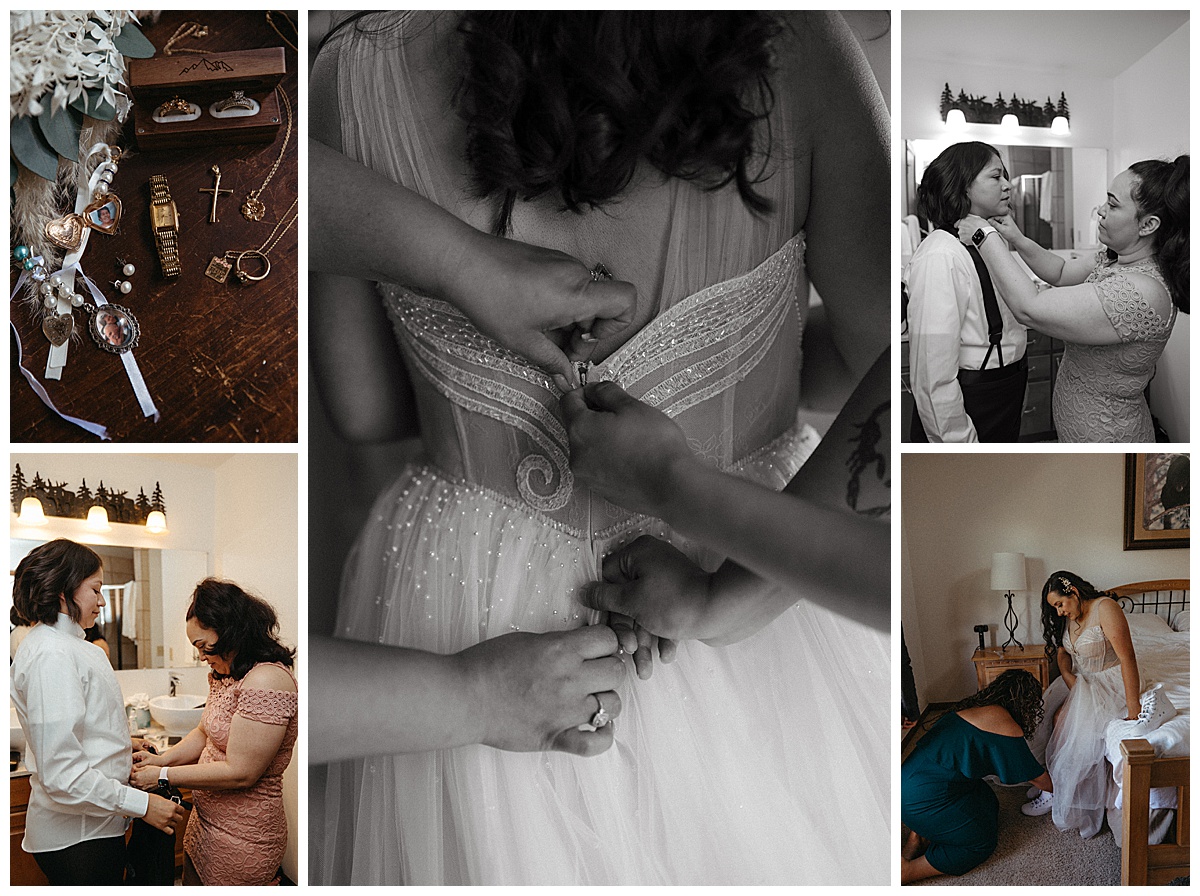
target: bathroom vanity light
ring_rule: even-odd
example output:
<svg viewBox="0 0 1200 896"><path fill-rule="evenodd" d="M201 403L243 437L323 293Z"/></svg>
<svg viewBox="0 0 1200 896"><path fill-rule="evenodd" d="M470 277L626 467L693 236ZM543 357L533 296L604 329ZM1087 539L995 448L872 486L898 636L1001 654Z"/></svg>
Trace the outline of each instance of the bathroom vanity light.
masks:
<svg viewBox="0 0 1200 896"><path fill-rule="evenodd" d="M136 498L130 498L127 490L106 487L102 479L94 492L84 479L75 490L66 488L66 483L46 480L37 472L32 481L27 481L18 463L10 479L10 497L13 510L19 514L16 521L21 526L45 526L48 522L47 516L82 520L89 531L111 531L111 523L145 526L147 533L158 535L168 532L161 486L157 481L150 497L146 496L144 488L140 488Z"/></svg>
<svg viewBox="0 0 1200 896"><path fill-rule="evenodd" d="M1055 135L1064 136L1070 133L1069 125L1070 113L1065 93L1061 93L1057 104L1048 96L1044 104L1023 99L1013 94L1007 101L1000 92L992 101L982 96L968 95L961 89L956 97L946 82L939 98L939 111L948 131L962 131L968 123L976 125L999 125L1005 133L1011 134L1019 127L1047 128Z"/></svg>

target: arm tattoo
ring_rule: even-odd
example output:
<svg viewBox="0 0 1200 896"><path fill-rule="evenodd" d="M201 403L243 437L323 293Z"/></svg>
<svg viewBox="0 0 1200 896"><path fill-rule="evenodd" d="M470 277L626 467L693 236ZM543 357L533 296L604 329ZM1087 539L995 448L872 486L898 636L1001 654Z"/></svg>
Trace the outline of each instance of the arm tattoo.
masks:
<svg viewBox="0 0 1200 896"><path fill-rule="evenodd" d="M872 517L880 517L890 512L890 502L884 505L859 510L858 503L861 487L860 479L864 471L873 465L875 478L883 482L890 489L890 477L886 479L887 471L887 459L878 447L885 437L880 424L880 418L890 409L890 400L880 403L863 423L855 425L858 433L847 441L856 445L846 462L850 475L848 483L846 500L850 508L861 514Z"/></svg>

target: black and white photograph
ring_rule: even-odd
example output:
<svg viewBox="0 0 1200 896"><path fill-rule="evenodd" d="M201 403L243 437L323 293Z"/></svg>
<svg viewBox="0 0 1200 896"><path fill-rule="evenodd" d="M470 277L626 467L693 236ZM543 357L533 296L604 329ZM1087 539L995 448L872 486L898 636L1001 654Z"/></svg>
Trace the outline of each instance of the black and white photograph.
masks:
<svg viewBox="0 0 1200 896"><path fill-rule="evenodd" d="M903 139L901 262L903 267L902 436L905 441L943 443L996 442L1187 443L1190 439L1189 276L1190 164L1189 13L1185 11L903 12L900 131Z"/></svg>
<svg viewBox="0 0 1200 896"><path fill-rule="evenodd" d="M309 642L313 657L309 734L309 884L604 885L888 884L894 874L890 662L891 423L890 16L889 12L415 12L311 13L309 196L310 233Z"/></svg>
<svg viewBox="0 0 1200 896"><path fill-rule="evenodd" d="M960 454L909 453L903 458L900 586L905 730L900 773L901 821L901 882L953 885L1105 886L1188 882L1187 786L1190 780L1190 546L1148 545L1146 550L1125 550L1119 517L1126 502L1124 455L1114 453Z"/></svg>

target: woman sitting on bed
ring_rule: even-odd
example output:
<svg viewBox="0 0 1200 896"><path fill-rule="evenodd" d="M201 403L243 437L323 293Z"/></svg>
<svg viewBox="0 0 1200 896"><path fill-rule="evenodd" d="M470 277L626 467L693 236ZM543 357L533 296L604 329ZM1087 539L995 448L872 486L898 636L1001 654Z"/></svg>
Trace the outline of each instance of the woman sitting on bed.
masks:
<svg viewBox="0 0 1200 896"><path fill-rule="evenodd" d="M997 847L999 802L984 778L995 774L1006 785L1028 781L1051 792L1051 777L1035 759L1026 741L1044 716L1039 682L1026 670L1006 670L986 688L952 706L921 739L902 767L902 820L912 831L902 853L902 884L942 874L963 874L985 861Z"/></svg>
<svg viewBox="0 0 1200 896"><path fill-rule="evenodd" d="M1054 824L1061 830L1077 829L1083 838L1095 836L1103 824L1109 775L1104 754L1104 728L1114 719L1136 719L1140 711L1141 685L1137 660L1127 621L1117 602L1074 573L1059 570L1049 577L1043 589L1042 619L1047 654L1057 658L1058 666L1070 692L1057 713L1046 749L1046 766L1055 783L1054 793L1043 793L1021 808L1028 815L1042 815L1052 811Z"/></svg>

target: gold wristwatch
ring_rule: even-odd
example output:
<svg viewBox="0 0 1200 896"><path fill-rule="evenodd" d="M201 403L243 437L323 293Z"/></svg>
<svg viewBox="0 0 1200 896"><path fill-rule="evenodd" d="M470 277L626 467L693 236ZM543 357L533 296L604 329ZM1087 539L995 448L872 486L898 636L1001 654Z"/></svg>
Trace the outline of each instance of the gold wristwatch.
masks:
<svg viewBox="0 0 1200 896"><path fill-rule="evenodd" d="M151 225L163 275L166 278L178 277L181 272L178 247L178 214L176 206L170 194L166 178L162 175L152 175L149 181L151 193Z"/></svg>

